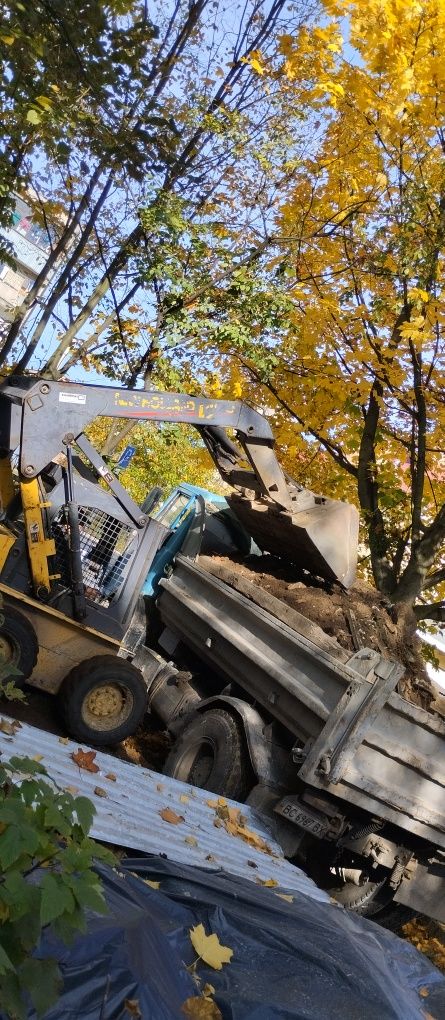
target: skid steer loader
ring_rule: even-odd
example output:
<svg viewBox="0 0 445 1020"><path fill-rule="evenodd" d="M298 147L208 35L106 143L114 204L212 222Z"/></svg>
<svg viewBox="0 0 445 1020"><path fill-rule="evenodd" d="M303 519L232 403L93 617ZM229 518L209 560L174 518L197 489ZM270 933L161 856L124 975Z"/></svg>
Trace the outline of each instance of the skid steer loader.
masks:
<svg viewBox="0 0 445 1020"><path fill-rule="evenodd" d="M274 454L272 433L266 418L243 402L206 399L175 393L126 389L11 377L0 386L0 591L3 597L3 622L0 628L0 657L4 676L9 664L19 671L22 680L57 694L67 730L73 737L99 745L117 743L135 731L143 718L147 700L147 683L134 655L144 627L143 585L170 534L168 522L151 513L159 495L159 488L149 493L142 508L136 504L90 442L85 431L98 416L162 422L187 422L197 428L221 475L234 491L227 499L241 523L263 551L275 552L313 573L349 586L355 575L359 515L353 506L313 494L285 476ZM204 525L202 513L194 532L195 554Z"/></svg>

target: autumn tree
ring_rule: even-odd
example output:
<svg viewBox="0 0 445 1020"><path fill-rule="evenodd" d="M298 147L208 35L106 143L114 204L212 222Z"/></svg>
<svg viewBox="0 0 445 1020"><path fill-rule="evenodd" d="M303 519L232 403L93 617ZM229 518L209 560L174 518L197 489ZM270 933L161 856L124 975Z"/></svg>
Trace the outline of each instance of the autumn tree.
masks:
<svg viewBox="0 0 445 1020"><path fill-rule="evenodd" d="M445 464L443 437L445 414L444 387L445 269L445 61L445 10L437 1L406 4L397 0L324 0L324 17L318 26L280 35L281 69L261 65L262 81L279 81L286 101L312 114L312 144L297 164L269 228L281 247L262 262L261 276L242 275L236 295L220 287L218 316L207 327L208 346L228 372L236 371L245 390L272 410L285 461L293 473L358 501L366 530L374 581L406 617L414 605L417 620L445 620ZM246 298L257 301L255 334L228 329L235 315L247 328Z"/></svg>
<svg viewBox="0 0 445 1020"><path fill-rule="evenodd" d="M298 4L285 6L284 0L261 0L227 9L219 0L199 0L195 3L155 4L150 10L139 0L119 0L98 6L101 18L94 20L94 43L87 52L85 26L79 30L69 19L71 4L57 20L62 50L67 41L82 63L77 94L70 82L59 87L57 61L51 74L50 47L55 45L54 37L43 30L43 54L34 64L34 88L27 77L21 94L8 86L13 76L22 82L25 44L20 35L31 36L27 12L4 26L9 62L5 88L9 120L19 136L14 120L16 95L24 136L26 179L37 193L42 214L52 212L54 240L50 258L18 311L3 343L2 360L20 370L38 367L54 378L80 360L88 368L90 353L130 382L153 365L154 359L142 343L143 362L130 355L142 338L135 336L135 294L146 288L145 310L155 307L154 322L159 318L159 293L168 264L161 251L175 245L180 228L204 221L206 231L223 192L226 208L239 206L238 231L246 224L242 208L242 187L251 155L263 130L265 101L251 60L260 47L267 51L286 11L287 24L301 21ZM51 146L50 135L63 113L66 138ZM89 0L83 13L86 22L96 11L94 0ZM250 183L253 190L254 163L250 162ZM257 222L264 202L256 201ZM38 3L35 17L43 14Z"/></svg>

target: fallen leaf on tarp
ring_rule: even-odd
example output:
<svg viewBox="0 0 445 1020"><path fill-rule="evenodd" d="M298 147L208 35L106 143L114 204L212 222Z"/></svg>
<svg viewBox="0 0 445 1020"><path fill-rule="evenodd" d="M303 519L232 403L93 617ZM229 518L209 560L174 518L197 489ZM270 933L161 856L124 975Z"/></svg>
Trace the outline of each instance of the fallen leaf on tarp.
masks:
<svg viewBox="0 0 445 1020"><path fill-rule="evenodd" d="M96 773L100 771L99 766L95 763L96 751L85 751L80 748L76 752L72 752L70 756L75 763L82 769L92 773Z"/></svg>
<svg viewBox="0 0 445 1020"><path fill-rule="evenodd" d="M183 803L185 804L189 802L189 796L185 794L181 794L179 799L181 803Z"/></svg>
<svg viewBox="0 0 445 1020"><path fill-rule="evenodd" d="M201 923L189 931L190 939L195 950L200 958L215 970L221 970L224 963L229 963L233 955L233 950L228 947L221 945L217 934L206 935L204 927Z"/></svg>
<svg viewBox="0 0 445 1020"><path fill-rule="evenodd" d="M110 772L105 775L105 779L110 780L108 781L116 782L117 778L115 774Z"/></svg>
<svg viewBox="0 0 445 1020"><path fill-rule="evenodd" d="M98 787L94 787L94 794L98 796L98 797L105 798L108 796L106 791L102 788Z"/></svg>
<svg viewBox="0 0 445 1020"><path fill-rule="evenodd" d="M222 1020L222 1014L215 1002L211 999L207 997L197 996L187 998L181 1007L181 1012L186 1016L194 1018L197 1020Z"/></svg>
<svg viewBox="0 0 445 1020"><path fill-rule="evenodd" d="M287 902L291 903L294 901L294 897L292 895L281 893L276 893L275 895Z"/></svg>
<svg viewBox="0 0 445 1020"><path fill-rule="evenodd" d="M128 1013L137 1020L141 1020L142 1016L142 1013L140 1009L139 1000L135 999L124 999L124 1006Z"/></svg>
<svg viewBox="0 0 445 1020"><path fill-rule="evenodd" d="M187 836L184 841L186 844L195 847L199 846L198 845L198 840L193 836Z"/></svg>
<svg viewBox="0 0 445 1020"><path fill-rule="evenodd" d="M179 815L170 808L167 807L159 811L161 818L168 823L177 825L181 823L185 820L183 816Z"/></svg>
<svg viewBox="0 0 445 1020"><path fill-rule="evenodd" d="M256 883L265 887L277 887L279 883L274 879L269 879L265 880L258 878L257 877L256 882Z"/></svg>
<svg viewBox="0 0 445 1020"><path fill-rule="evenodd" d="M419 994L420 996L425 998L429 996L429 991L427 987L424 986L419 989Z"/></svg>
<svg viewBox="0 0 445 1020"><path fill-rule="evenodd" d="M210 983L206 983L203 988L201 994L205 997L209 997L215 994L215 988Z"/></svg>
<svg viewBox="0 0 445 1020"><path fill-rule="evenodd" d="M65 745L67 745L69 742L69 738L67 737L59 737L59 743Z"/></svg>
<svg viewBox="0 0 445 1020"><path fill-rule="evenodd" d="M143 879L144 884L148 885L149 886L154 889L159 889L160 887L160 882L158 881Z"/></svg>

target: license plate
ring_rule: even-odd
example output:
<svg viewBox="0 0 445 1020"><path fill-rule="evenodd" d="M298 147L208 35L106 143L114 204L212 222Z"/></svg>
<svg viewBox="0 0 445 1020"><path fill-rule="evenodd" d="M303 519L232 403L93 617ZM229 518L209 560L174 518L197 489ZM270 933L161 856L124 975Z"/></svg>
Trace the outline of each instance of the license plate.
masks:
<svg viewBox="0 0 445 1020"><path fill-rule="evenodd" d="M294 798L284 798L276 805L274 810L282 816L303 829L310 832L319 838L323 838L329 830L329 821L311 811Z"/></svg>

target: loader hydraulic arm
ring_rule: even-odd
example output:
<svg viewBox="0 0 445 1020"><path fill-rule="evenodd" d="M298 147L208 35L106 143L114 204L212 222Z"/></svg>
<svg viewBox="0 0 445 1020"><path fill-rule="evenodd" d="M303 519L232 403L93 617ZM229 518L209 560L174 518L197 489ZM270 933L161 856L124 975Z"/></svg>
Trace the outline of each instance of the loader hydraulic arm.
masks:
<svg viewBox="0 0 445 1020"><path fill-rule="evenodd" d="M98 416L191 424L199 431L222 477L238 492L238 496L228 497L235 512L262 549L279 554L309 570L349 587L355 575L359 515L353 506L315 494L286 478L274 453L274 439L266 417L239 400L214 400L178 393L137 390L11 377L0 386L0 457L18 448L20 476L23 482L37 478L52 461L74 443L87 456L97 473L105 479L118 500L138 527L145 527L146 519L96 452L85 435L85 430ZM225 432L229 429L233 431L236 443Z"/></svg>

